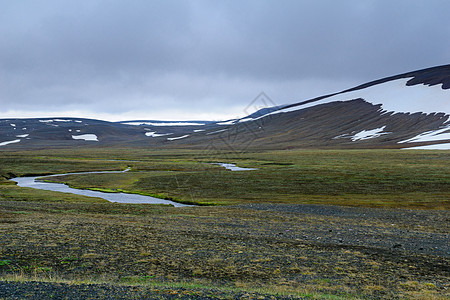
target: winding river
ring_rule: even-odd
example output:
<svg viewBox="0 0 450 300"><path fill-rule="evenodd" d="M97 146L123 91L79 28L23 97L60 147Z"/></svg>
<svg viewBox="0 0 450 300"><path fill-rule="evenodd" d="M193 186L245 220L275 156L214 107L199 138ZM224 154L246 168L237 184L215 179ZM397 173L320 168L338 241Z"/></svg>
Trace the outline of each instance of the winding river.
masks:
<svg viewBox="0 0 450 300"><path fill-rule="evenodd" d="M41 181L37 178L60 176L79 174L88 174L111 173L121 173L129 170L123 171L114 171L92 172L72 173L51 175L49 176L21 177L17 177L10 180L17 182L18 186L23 187L35 188L37 189L53 191L76 194L85 196L102 198L111 202L139 204L163 204L172 205L175 207L181 207L192 206L154 197L136 194L120 193L109 193L97 191L77 189L71 188L65 184L61 183L50 183Z"/></svg>
<svg viewBox="0 0 450 300"><path fill-rule="evenodd" d="M79 189L71 188L67 185L62 183L52 183L39 180L40 178L70 175L87 174L117 173L121 173L129 171L129 169L122 171L108 171L88 172L68 173L43 176L21 177L17 177L10 180L17 182L18 186L53 191L76 194L85 196L102 198L111 202L138 204L161 204L172 205L175 207L181 207L192 206L168 200L138 194L118 193L109 193L97 191ZM223 163L214 163L232 171L241 171L258 170L253 168L240 168L233 164Z"/></svg>

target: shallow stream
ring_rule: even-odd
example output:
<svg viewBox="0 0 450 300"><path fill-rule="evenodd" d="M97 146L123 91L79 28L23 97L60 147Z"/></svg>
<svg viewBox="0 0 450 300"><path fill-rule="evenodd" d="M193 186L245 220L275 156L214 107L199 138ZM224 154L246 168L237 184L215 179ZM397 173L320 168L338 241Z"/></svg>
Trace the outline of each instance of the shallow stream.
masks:
<svg viewBox="0 0 450 300"><path fill-rule="evenodd" d="M17 182L18 186L53 191L76 194L85 196L102 198L111 202L139 204L163 204L172 205L175 207L181 207L192 206L168 200L138 194L118 193L111 193L98 191L78 189L72 188L65 184L61 183L55 183L45 182L41 180L42 178L59 176L83 174L119 173L127 172L129 169L122 171L108 171L86 172L59 174L45 176L17 177L10 180ZM233 171L239 171L258 170L253 168L240 168L233 164L223 163L214 163Z"/></svg>
<svg viewBox="0 0 450 300"><path fill-rule="evenodd" d="M180 207L191 206L172 201L138 194L118 193L110 193L97 191L77 189L71 188L65 184L59 183L52 183L44 182L39 178L49 177L79 174L88 174L111 173L119 173L129 171L127 170L123 171L115 171L93 172L59 174L47 176L23 177L17 177L10 180L17 182L19 187L25 187L68 193L92 197L102 198L111 202L141 204L163 204L172 205L176 207Z"/></svg>

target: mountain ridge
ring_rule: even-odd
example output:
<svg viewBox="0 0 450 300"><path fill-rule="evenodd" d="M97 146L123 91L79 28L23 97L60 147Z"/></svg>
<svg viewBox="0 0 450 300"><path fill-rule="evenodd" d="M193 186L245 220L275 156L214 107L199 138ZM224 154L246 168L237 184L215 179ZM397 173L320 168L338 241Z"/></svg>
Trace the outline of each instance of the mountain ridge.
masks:
<svg viewBox="0 0 450 300"><path fill-rule="evenodd" d="M184 121L138 120L112 122L92 119L63 117L59 118L0 119L0 149L23 149L96 146L120 146L170 148L214 148L233 151L242 151L256 149L329 148L406 148L429 147L450 149L450 65L444 65L387 77L365 83L349 89L290 104L263 108L242 118L223 121L204 121L198 120Z"/></svg>

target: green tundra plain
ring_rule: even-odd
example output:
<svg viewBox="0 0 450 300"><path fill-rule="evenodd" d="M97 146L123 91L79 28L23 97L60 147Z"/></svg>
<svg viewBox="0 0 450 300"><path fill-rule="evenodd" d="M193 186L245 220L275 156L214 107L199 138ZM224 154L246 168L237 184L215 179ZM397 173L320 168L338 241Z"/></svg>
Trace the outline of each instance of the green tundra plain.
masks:
<svg viewBox="0 0 450 300"><path fill-rule="evenodd" d="M74 286L86 283L133 286L130 298L137 297L136 291L154 293L161 288L179 298L220 291L224 298L245 295L252 297L274 296L336 299L345 298L397 298L438 299L449 297L449 255L445 240L449 235L450 183L450 153L446 151L394 150L300 150L231 152L221 151L137 149L122 148L80 148L67 150L0 151L0 275L3 281L37 281L67 283ZM149 195L195 206L179 208L163 205L131 204L117 204L98 198L18 187L10 178L20 176L43 175L90 171L124 170L129 168L129 172L105 174L78 174L47 178L48 181L65 183L75 188ZM252 171L232 172L214 163L233 163L240 167L257 168ZM419 236L424 238L423 245L412 244Z"/></svg>

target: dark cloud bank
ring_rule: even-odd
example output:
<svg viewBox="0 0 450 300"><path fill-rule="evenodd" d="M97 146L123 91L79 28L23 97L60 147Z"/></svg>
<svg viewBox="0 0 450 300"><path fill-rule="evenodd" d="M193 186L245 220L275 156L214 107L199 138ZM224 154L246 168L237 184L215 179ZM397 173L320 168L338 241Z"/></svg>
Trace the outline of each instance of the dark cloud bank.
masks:
<svg viewBox="0 0 450 300"><path fill-rule="evenodd" d="M243 108L263 90L279 105L347 88L374 79L450 62L450 20L450 2L445 0L413 1L356 0L338 1L114 1L101 0L81 1L16 1L0 0L0 117L20 117L75 114L109 119L154 118L176 119L233 117L242 113Z"/></svg>

